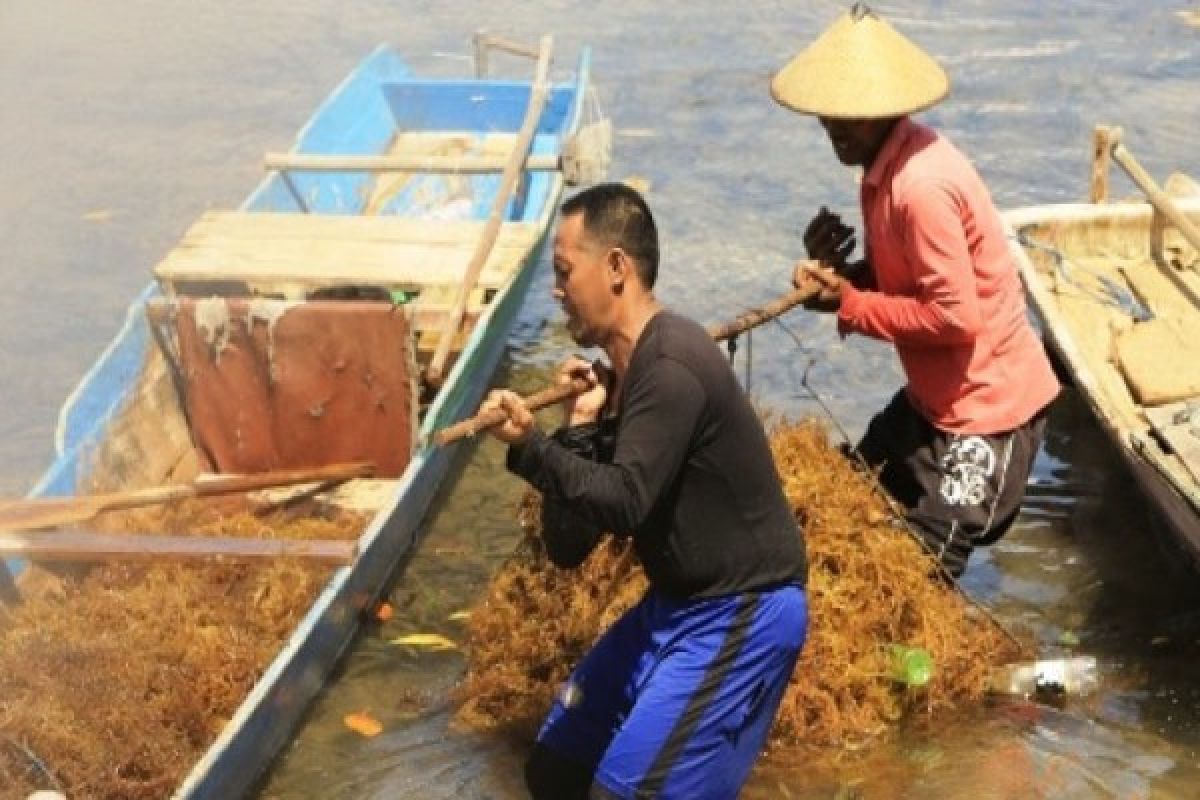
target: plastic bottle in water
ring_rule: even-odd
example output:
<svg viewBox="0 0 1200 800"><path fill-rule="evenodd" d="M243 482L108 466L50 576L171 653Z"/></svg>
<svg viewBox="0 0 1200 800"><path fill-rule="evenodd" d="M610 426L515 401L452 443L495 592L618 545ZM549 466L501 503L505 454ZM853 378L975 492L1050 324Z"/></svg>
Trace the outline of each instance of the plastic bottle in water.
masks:
<svg viewBox="0 0 1200 800"><path fill-rule="evenodd" d="M921 687L928 684L933 674L933 662L930 653L923 648L894 644L888 646L890 662L890 676L893 680L911 687Z"/></svg>
<svg viewBox="0 0 1200 800"><path fill-rule="evenodd" d="M1068 696L1084 696L1095 690L1098 685L1097 660L1092 656L1081 655L1066 658L1042 660L1004 665L993 670L989 682L989 690L995 693L1047 700L1060 700Z"/></svg>

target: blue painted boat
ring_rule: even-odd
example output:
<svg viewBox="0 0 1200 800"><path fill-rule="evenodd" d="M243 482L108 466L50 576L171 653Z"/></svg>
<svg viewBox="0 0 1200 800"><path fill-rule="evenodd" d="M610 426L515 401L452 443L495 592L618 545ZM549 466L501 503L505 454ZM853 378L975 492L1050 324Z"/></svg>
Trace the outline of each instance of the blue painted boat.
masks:
<svg viewBox="0 0 1200 800"><path fill-rule="evenodd" d="M502 183L497 162L510 151L535 91L533 81L417 78L395 52L382 47L365 59L321 105L287 153L236 211L207 213L155 270L156 279L133 301L121 330L78 385L60 412L56 458L31 494L51 496L161 484L178 478L192 448L186 413L180 413L178 375L156 341L153 308L221 292L283 304L273 313L281 314L314 291L342 286L382 288L407 314L417 361L422 355L421 331L441 323ZM352 565L337 569L317 600L215 741L175 792L177 797L230 799L245 796L292 736L302 716L405 555L416 543L419 525L457 449L425 446L430 432L474 412L504 350L506 338L530 284L564 188L560 157L583 121L590 58L585 49L570 80L550 83L519 183L506 204L496 244L467 307L453 363L439 389L422 388L419 412L414 411L411 452L381 495ZM9 560L8 570L19 577L25 564ZM438 171L424 171L413 161L423 159Z"/></svg>

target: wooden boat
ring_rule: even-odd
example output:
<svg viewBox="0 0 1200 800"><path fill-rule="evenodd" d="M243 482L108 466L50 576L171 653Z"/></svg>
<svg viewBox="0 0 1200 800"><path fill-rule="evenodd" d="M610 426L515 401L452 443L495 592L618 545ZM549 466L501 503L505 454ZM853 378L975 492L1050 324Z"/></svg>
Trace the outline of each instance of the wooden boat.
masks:
<svg viewBox="0 0 1200 800"><path fill-rule="evenodd" d="M379 479L366 486L371 515L352 564L338 570L218 737L176 791L176 797L229 799L244 796L291 737L304 711L418 536L418 526L456 451L426 444L428 434L475 409L505 347L506 337L528 290L570 169L597 165L578 148L586 107L590 55L585 49L569 82L549 82L549 38L536 51L477 37L477 60L496 48L538 58L534 80L421 79L392 50L382 47L365 59L319 107L287 154L266 157L267 176L237 210L206 212L155 269L155 280L133 301L122 328L60 411L56 457L32 496L65 496L179 482L203 470L250 472L355 460L374 461ZM433 371L440 349L446 351L436 386L420 377ZM6 562L18 585L25 562Z"/></svg>
<svg viewBox="0 0 1200 800"><path fill-rule="evenodd" d="M1172 176L1163 192L1120 143L1120 130L1098 128L1090 203L1052 205L1015 209L1005 213L1012 248L1032 306L1041 321L1046 341L1128 466L1131 473L1182 551L1200 565L1200 232L1200 189L1183 175ZM1114 157L1148 196L1150 201L1106 202L1109 159Z"/></svg>

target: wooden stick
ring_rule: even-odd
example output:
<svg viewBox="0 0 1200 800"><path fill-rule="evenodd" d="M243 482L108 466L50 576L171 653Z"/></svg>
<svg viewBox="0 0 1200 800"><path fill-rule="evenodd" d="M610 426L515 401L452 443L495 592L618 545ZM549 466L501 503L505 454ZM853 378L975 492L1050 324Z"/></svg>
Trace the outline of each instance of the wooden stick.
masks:
<svg viewBox="0 0 1200 800"><path fill-rule="evenodd" d="M437 446L442 446L474 435L504 422L509 418L504 409L494 409L486 412L481 412L472 417L449 426L434 433L431 440ZM575 379L571 383L556 385L522 398L524 405L531 411L540 410L587 391L593 386L587 380Z"/></svg>
<svg viewBox="0 0 1200 800"><path fill-rule="evenodd" d="M542 38L534 81L531 87L531 97L519 134L504 171L501 185L496 194L488 220L477 244L451 312L440 329L437 347L425 373L426 381L434 388L440 387L445 377L445 366L470 295L491 252L500 230L505 209L522 173L548 93L548 75L553 37L547 35Z"/></svg>
<svg viewBox="0 0 1200 800"><path fill-rule="evenodd" d="M775 318L814 297L823 287L815 282L796 289L759 308L749 310L730 322L709 327L708 331L716 341L726 340Z"/></svg>
<svg viewBox="0 0 1200 800"><path fill-rule="evenodd" d="M0 557L21 557L40 562L100 562L123 561L198 560L215 558L238 561L285 558L296 558L339 565L352 563L357 554L357 542L353 540L270 539L235 537L211 537L144 534L106 534L80 531L28 534L0 533Z"/></svg>
<svg viewBox="0 0 1200 800"><path fill-rule="evenodd" d="M368 463L348 463L308 469L291 469L252 474L219 475L199 478L191 483L147 488L109 494L38 498L10 501L0 506L0 530L15 531L37 530L86 521L103 512L160 504L187 498L253 491L278 486L371 476L375 467Z"/></svg>
<svg viewBox="0 0 1200 800"><path fill-rule="evenodd" d="M1145 171L1128 150L1118 140L1112 148L1112 156L1130 177L1147 196L1153 206L1176 226L1191 245L1200 251L1200 230L1178 207L1174 202Z"/></svg>
<svg viewBox="0 0 1200 800"><path fill-rule="evenodd" d="M0 559L0 603L7 605L14 605L20 602L21 596L12 574L2 559Z"/></svg>
<svg viewBox="0 0 1200 800"><path fill-rule="evenodd" d="M513 55L522 56L534 60L540 58L540 52L521 44L480 30L473 37L477 48L481 46L486 49L502 51Z"/></svg>
<svg viewBox="0 0 1200 800"><path fill-rule="evenodd" d="M796 289L759 308L745 312L731 322L708 327L708 331L717 342L730 338L779 316L816 295L825 286L815 281L807 285ZM431 442L436 446L443 446L474 435L502 423L508 419L507 413L500 408L479 413L472 417L441 429L432 435ZM590 383L581 379L577 379L568 384L556 385L521 399L530 411L540 410L582 393L592 388Z"/></svg>
<svg viewBox="0 0 1200 800"><path fill-rule="evenodd" d="M1093 147L1093 156L1089 194L1089 202L1095 204L1107 202L1109 184L1108 183L1110 158L1114 144L1120 140L1121 135L1121 129L1101 125L1097 125L1094 130Z"/></svg>
<svg viewBox="0 0 1200 800"><path fill-rule="evenodd" d="M1174 224L1192 246L1200 251L1200 230L1182 213L1174 202L1157 184L1118 140L1112 147L1112 156L1147 196L1156 211L1152 226L1152 254L1159 269L1194 306L1200 307L1200 294L1179 272L1166 262L1161 249L1164 217Z"/></svg>
<svg viewBox="0 0 1200 800"><path fill-rule="evenodd" d="M342 172L401 172L465 174L501 173L508 164L508 159L486 155L440 156L366 156L286 153L267 153L264 157L264 168L269 171ZM523 167L524 171L557 171L561 169L561 158L556 155L531 155L526 158Z"/></svg>

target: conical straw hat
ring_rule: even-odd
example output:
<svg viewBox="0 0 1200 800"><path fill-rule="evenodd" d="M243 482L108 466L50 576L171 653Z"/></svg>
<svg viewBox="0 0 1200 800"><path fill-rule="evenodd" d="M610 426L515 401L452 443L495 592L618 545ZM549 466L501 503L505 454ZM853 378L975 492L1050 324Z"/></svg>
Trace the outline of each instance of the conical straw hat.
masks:
<svg viewBox="0 0 1200 800"><path fill-rule="evenodd" d="M944 70L927 54L861 3L856 3L852 9L837 19L819 38L782 68L772 79L771 92L777 102L798 112L843 119L874 119L898 117L932 106L947 96L950 82Z"/></svg>

